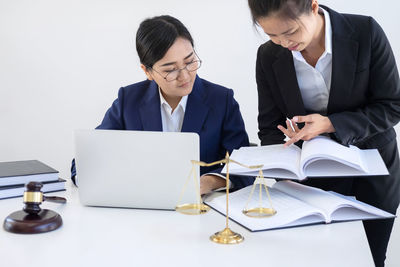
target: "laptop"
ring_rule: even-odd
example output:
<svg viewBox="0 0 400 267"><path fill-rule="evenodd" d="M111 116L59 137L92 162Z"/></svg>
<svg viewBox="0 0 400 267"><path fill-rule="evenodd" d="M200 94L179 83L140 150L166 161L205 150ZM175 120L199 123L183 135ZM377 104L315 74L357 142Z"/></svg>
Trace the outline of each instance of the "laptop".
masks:
<svg viewBox="0 0 400 267"><path fill-rule="evenodd" d="M177 204L196 203L199 186L198 180L199 174L199 166L195 167L197 182L191 177L186 187L185 185L192 168L191 160L199 160L199 137L197 133L160 132L117 130L75 130L75 155L77 175L76 177L80 201L83 205L92 206L174 210Z"/></svg>

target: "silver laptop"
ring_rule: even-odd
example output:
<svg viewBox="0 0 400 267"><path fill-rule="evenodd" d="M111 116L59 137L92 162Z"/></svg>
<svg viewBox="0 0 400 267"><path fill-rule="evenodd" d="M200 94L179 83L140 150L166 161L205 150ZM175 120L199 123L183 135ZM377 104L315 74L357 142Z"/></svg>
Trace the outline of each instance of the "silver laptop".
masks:
<svg viewBox="0 0 400 267"><path fill-rule="evenodd" d="M118 207L173 210L177 204L190 203L196 203L196 183L199 190L198 183L191 178L183 195L181 195L192 168L191 160L199 160L199 136L195 133L155 132L137 131L102 130L76 130L75 133L77 182L80 200L82 204L92 206ZM195 167L195 171L198 178L199 168Z"/></svg>

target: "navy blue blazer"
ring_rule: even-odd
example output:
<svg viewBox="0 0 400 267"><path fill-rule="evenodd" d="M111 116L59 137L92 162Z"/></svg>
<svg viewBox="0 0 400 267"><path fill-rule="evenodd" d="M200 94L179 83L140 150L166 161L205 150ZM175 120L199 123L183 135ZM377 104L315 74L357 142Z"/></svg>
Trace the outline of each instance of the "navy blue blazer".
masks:
<svg viewBox="0 0 400 267"><path fill-rule="evenodd" d="M227 151L230 153L235 149L249 145L248 138L238 104L233 97L233 90L212 83L197 76L191 93L189 94L182 127L182 132L191 132L198 133L200 138L200 160L207 162L212 162L224 158ZM135 130L140 131L162 131L162 127L159 92L158 86L154 81L147 80L120 88L117 99L113 103L106 113L102 123L95 129ZM230 180L234 183L234 190L251 184L254 180L244 177L231 176ZM209 172L218 172L222 169L216 166L212 167L200 167L201 174ZM76 174L73 165L72 176Z"/></svg>

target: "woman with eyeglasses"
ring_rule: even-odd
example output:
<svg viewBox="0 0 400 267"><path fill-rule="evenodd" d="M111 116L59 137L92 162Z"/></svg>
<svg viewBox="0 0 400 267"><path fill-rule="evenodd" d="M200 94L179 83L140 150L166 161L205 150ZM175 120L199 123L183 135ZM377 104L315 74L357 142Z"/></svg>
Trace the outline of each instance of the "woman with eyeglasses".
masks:
<svg viewBox="0 0 400 267"><path fill-rule="evenodd" d="M118 91L118 97L106 113L102 122L96 129L134 130L176 132L191 132L198 133L200 137L200 160L207 162L213 162L224 158L227 151L231 152L240 147L249 145L248 138L238 104L234 99L232 90L197 77L197 71L200 67L202 62L195 52L191 35L185 26L177 19L170 16L159 16L142 21L136 35L136 47L140 60L142 69L148 79L122 88ZM225 187L226 181L220 173L220 168L208 167L201 167L200 193L205 194L217 188ZM231 185L236 189L249 185L252 181L251 179L231 176ZM74 181L76 173L74 162L71 170Z"/></svg>
<svg viewBox="0 0 400 267"><path fill-rule="evenodd" d="M318 135L328 135L341 144L357 146L362 149L378 149L389 171L389 175L377 177L337 178L309 179L306 184L354 196L359 200L395 214L400 201L400 166L394 126L400 121L400 88L399 75L392 50L383 30L373 18L359 15L340 14L325 6L320 6L316 0L248 0L254 24L258 25L270 37L269 41L259 47L256 65L256 78L258 89L259 111L259 135L262 145L285 143L285 134L289 139L286 146L302 140L309 140ZM376 266L383 266L387 247L394 219L363 221L366 233ZM293 118L289 122L286 118Z"/></svg>

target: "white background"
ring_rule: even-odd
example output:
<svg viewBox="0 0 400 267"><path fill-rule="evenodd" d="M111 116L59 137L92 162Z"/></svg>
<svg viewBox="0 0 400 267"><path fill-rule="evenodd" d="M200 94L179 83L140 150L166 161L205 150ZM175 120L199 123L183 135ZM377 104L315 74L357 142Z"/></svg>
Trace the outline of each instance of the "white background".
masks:
<svg viewBox="0 0 400 267"><path fill-rule="evenodd" d="M38 159L59 170L62 178L69 178L70 161L73 156L73 129L95 128L101 121L105 112L117 95L118 88L144 79L135 50L135 33L140 22L145 18L157 15L169 14L177 17L186 25L194 38L197 51L204 64L198 73L201 77L234 89L236 98L239 103L251 141L257 143L257 95L254 75L256 51L259 45L268 40L262 32L257 33L252 24L246 0L204 0L200 1L156 0L137 1L131 0L12 0L0 0L0 161ZM400 5L394 0L381 1L371 0L327 0L321 2L340 12L371 15L380 23L388 36L398 63L400 55L400 37L396 34L400 25L397 11ZM396 223L389 246L387 266L400 266L400 255L395 252L400 250L400 222Z"/></svg>

